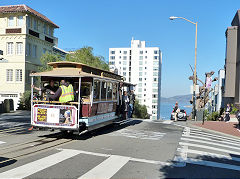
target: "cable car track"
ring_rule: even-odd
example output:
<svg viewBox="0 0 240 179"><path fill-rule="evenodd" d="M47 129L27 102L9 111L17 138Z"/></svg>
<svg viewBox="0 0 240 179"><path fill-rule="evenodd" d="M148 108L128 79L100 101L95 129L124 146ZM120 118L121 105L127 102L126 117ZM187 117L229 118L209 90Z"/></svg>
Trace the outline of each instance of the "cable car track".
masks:
<svg viewBox="0 0 240 179"><path fill-rule="evenodd" d="M32 154L34 154L45 151L51 149L55 148L58 146L72 142L75 139L69 138L61 138L59 137L64 135L60 133L58 133L54 136L46 137L39 139L34 140L23 143L14 144L7 147L3 148L0 149L0 156L6 158L5 160L1 161L0 162L0 167L4 166L5 163L17 160L22 157L28 156Z"/></svg>

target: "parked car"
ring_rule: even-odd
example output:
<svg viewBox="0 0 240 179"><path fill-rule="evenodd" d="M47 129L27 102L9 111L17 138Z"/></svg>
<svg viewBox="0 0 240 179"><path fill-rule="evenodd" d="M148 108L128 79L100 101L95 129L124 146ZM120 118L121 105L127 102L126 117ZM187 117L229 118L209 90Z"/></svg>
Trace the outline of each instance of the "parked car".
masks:
<svg viewBox="0 0 240 179"><path fill-rule="evenodd" d="M187 115L185 110L183 109L181 109L179 113L177 115L177 120L186 121L187 119ZM174 112L172 110L171 116L171 120L175 120L174 116Z"/></svg>

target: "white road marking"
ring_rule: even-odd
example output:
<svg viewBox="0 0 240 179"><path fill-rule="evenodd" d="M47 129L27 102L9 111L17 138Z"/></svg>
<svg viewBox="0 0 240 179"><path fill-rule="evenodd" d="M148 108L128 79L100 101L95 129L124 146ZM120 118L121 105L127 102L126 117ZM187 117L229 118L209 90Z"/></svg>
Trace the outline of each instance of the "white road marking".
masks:
<svg viewBox="0 0 240 179"><path fill-rule="evenodd" d="M38 160L13 169L7 171L2 173L0 173L0 178L24 178L29 176L35 173L52 166L58 163L77 155L81 153L81 151L64 149L62 151L44 158Z"/></svg>
<svg viewBox="0 0 240 179"><path fill-rule="evenodd" d="M116 173L128 162L130 158L128 157L124 157L115 155L111 155L110 157L95 167L85 174L82 176L78 178L81 179L109 179Z"/></svg>
<svg viewBox="0 0 240 179"><path fill-rule="evenodd" d="M217 146L224 147L225 148L229 148L233 149L240 150L240 148L238 147L236 147L228 145L220 144L215 142L211 142L200 140L193 139L181 137L181 140L185 141L189 141L194 142L206 144Z"/></svg>
<svg viewBox="0 0 240 179"><path fill-rule="evenodd" d="M194 135L188 136L184 134L184 135L181 136L185 137L192 138L205 140L215 142L227 144L239 146L240 144L240 143L230 142L226 141L216 140L209 138L197 136L192 136Z"/></svg>
<svg viewBox="0 0 240 179"><path fill-rule="evenodd" d="M179 166L184 167L182 166L186 166L186 162L184 162L187 158L187 154L188 146L186 145L184 146L183 147L184 150L180 151L179 156L177 156L174 158L174 162L175 161L178 163L176 164L179 168ZM184 129L186 132L186 136L189 136L190 134L190 129L189 127L185 127L185 129Z"/></svg>
<svg viewBox="0 0 240 179"><path fill-rule="evenodd" d="M170 124L174 122L170 120L166 120L161 123L166 124Z"/></svg>
<svg viewBox="0 0 240 179"><path fill-rule="evenodd" d="M213 153L201 151L188 149L186 152L188 153L195 154L202 156L208 156L217 158L222 159L226 159L240 162L240 158L234 157L228 156L230 155L225 155ZM184 148L179 148L176 150L180 151L185 150Z"/></svg>
<svg viewBox="0 0 240 179"><path fill-rule="evenodd" d="M148 140L160 140L166 133L157 132L151 131L146 131L140 130L142 131L134 130L127 129L123 129L109 134L106 135L113 136L121 136L131 138L143 139Z"/></svg>
<svg viewBox="0 0 240 179"><path fill-rule="evenodd" d="M4 144L6 142L0 141L0 144Z"/></svg>
<svg viewBox="0 0 240 179"><path fill-rule="evenodd" d="M202 132L198 131L200 132L191 131L191 134L201 136L206 136L211 137L217 139L222 139L230 141L240 142L240 138L239 140L237 139L232 138L223 136L221 135L216 135L208 133Z"/></svg>
<svg viewBox="0 0 240 179"><path fill-rule="evenodd" d="M193 144L191 143L179 142L180 145L183 146L187 145L188 146L201 148L208 149L212 150L217 151L223 152L231 154L240 155L240 152L238 152L230 150L222 149L214 147L212 147L205 145Z"/></svg>

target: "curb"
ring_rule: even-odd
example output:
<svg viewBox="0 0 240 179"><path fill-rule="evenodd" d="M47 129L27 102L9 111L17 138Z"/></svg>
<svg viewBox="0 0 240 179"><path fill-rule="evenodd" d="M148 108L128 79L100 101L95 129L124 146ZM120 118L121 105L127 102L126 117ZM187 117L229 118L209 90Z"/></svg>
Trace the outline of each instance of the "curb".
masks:
<svg viewBox="0 0 240 179"><path fill-rule="evenodd" d="M197 126L196 126L192 124L187 123L187 126L195 128L200 129L204 131L211 132L216 134L220 134L225 136L230 137L237 139L240 139L240 137L229 134L228 134L221 132L209 129Z"/></svg>

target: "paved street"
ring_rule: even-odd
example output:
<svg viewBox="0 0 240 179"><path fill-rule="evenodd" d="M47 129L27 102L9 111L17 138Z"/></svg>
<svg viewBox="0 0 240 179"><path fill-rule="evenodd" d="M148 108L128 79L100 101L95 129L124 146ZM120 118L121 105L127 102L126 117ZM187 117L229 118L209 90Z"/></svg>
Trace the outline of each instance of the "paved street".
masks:
<svg viewBox="0 0 240 179"><path fill-rule="evenodd" d="M12 178L16 177L21 178L93 178L96 176L99 178L166 178L170 177L179 178L187 177L194 178L198 177L203 178L209 177L216 178L232 178L240 176L240 150L239 148L240 140L190 127L185 126L185 122L159 121L133 120L119 126L111 127L113 126L105 127L100 130L78 136L63 136L58 131L50 132L52 131L38 130L28 131L30 120L29 113L19 113L17 114L0 115L0 178Z"/></svg>

